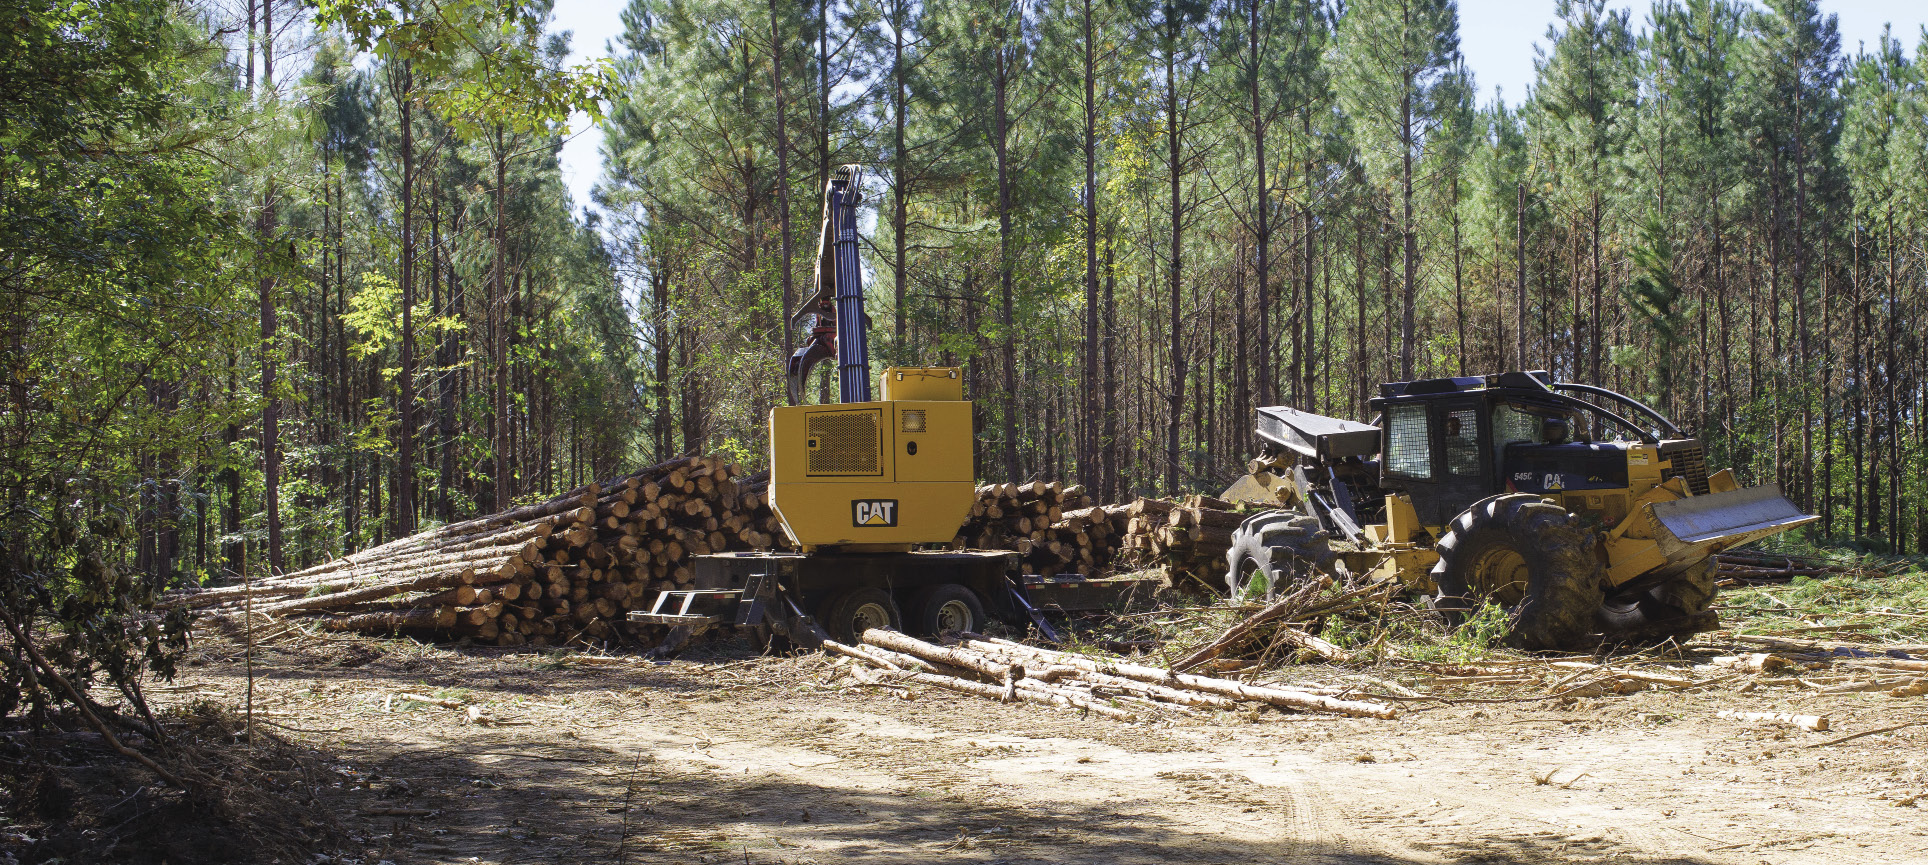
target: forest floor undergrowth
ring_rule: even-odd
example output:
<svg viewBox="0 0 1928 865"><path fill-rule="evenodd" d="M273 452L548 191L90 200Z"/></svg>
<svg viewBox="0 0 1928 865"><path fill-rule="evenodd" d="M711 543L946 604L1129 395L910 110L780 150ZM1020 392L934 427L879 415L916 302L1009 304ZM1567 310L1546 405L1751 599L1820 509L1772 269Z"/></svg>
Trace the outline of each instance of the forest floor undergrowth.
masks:
<svg viewBox="0 0 1928 865"><path fill-rule="evenodd" d="M824 656L761 657L740 641L702 645L669 664L570 653L436 647L402 640L297 635L258 648L253 670L257 749L280 760L280 811L255 810L262 838L296 823L313 829L302 856L286 843L206 855L149 841L78 861L455 863L1154 862L1494 862L1839 863L1928 861L1928 698L1798 685L1813 669L1717 675L1719 659L1764 650L1727 631L1700 635L1672 651L1592 660L1634 676L1689 678L1701 686L1555 692L1543 677L1490 674L1456 676L1406 667L1286 667L1259 678L1284 683L1360 681L1362 692L1398 701L1399 719L1380 721L1259 711L1141 725L913 688L909 697L857 685ZM211 717L236 740L249 681L238 644L208 636L174 684L152 688L151 700L177 717ZM1720 716L1722 711L1824 716L1829 729L1813 732L1779 721ZM0 848L28 852L36 826L10 825ZM130 769L104 781L123 795L153 784ZM111 816L78 833L113 848ZM1737 591L1723 602L1759 607L1761 599ZM1496 659L1500 665L1558 662Z"/></svg>

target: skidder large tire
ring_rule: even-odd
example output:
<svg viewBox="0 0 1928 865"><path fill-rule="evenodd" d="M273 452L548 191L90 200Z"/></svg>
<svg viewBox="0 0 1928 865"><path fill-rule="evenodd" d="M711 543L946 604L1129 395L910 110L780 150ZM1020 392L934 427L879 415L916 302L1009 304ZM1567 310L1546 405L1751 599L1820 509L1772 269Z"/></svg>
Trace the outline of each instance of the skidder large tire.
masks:
<svg viewBox="0 0 1928 865"><path fill-rule="evenodd" d="M1560 649L1581 646L1592 632L1604 597L1605 567L1598 553L1599 536L1566 511L1532 494L1509 494L1482 499L1456 517L1437 546L1440 558L1430 573L1440 590L1434 605L1456 623L1488 601L1498 605L1507 612L1509 644L1528 649Z"/></svg>
<svg viewBox="0 0 1928 865"><path fill-rule="evenodd" d="M1329 535L1314 517L1288 511L1268 511L1247 518L1234 533L1228 555L1227 588L1234 599L1274 598L1283 587L1291 585L1315 573L1333 576L1337 571L1337 556L1329 547Z"/></svg>
<svg viewBox="0 0 1928 865"><path fill-rule="evenodd" d="M1608 599L1601 609L1598 619L1601 630L1610 635L1639 640L1682 636L1713 629L1719 618L1709 611L1717 592L1716 563L1710 558L1697 563L1659 584L1627 596Z"/></svg>

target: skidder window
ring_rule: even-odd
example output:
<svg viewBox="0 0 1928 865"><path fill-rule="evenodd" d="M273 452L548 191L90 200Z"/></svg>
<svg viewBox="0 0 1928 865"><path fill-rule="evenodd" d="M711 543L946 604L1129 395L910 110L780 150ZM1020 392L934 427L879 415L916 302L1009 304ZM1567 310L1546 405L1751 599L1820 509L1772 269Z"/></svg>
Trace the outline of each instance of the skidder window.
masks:
<svg viewBox="0 0 1928 865"><path fill-rule="evenodd" d="M1416 479L1429 480L1434 476L1428 413L1424 405L1394 407L1389 411L1388 427L1389 435L1387 469L1390 473Z"/></svg>
<svg viewBox="0 0 1928 865"><path fill-rule="evenodd" d="M1478 413L1472 409L1453 411L1447 414L1444 421L1444 438L1448 473L1458 477L1477 477L1480 473L1480 458L1477 439Z"/></svg>

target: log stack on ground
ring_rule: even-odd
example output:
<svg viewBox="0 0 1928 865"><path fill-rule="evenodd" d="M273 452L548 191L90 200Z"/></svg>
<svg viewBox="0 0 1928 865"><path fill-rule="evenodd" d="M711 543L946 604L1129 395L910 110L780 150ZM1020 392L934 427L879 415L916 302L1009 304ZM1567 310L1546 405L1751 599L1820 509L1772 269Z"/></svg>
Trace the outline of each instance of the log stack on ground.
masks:
<svg viewBox="0 0 1928 865"><path fill-rule="evenodd" d="M1195 495L1180 501L1140 498L1127 507L1122 564L1143 568L1163 566L1169 568L1176 586L1182 577L1189 577L1214 591L1222 590L1226 555L1231 546L1233 532L1247 515L1236 510L1233 503L1208 496Z"/></svg>
<svg viewBox="0 0 1928 865"><path fill-rule="evenodd" d="M1094 505L1081 486L1062 487L1056 482L1033 482L1024 484L1009 483L980 486L970 515L952 544L957 549L1010 549L1020 553L1022 573L1052 575L1075 573L1094 577L1109 569L1122 542L1126 507Z"/></svg>
<svg viewBox="0 0 1928 865"><path fill-rule="evenodd" d="M936 645L892 631L866 630L858 647L826 642L825 649L859 662L850 666L851 675L863 684L891 687L919 684L997 700L1057 706L1122 720L1145 720L1198 715L1204 710L1233 708L1242 704L1266 704L1288 710L1382 719L1398 716L1389 705L1182 673L1123 660L1061 652L969 634L951 635L948 645Z"/></svg>
<svg viewBox="0 0 1928 865"><path fill-rule="evenodd" d="M504 646L615 642L626 638L653 644L654 634L627 624L626 612L646 605L659 591L691 586L693 557L713 552L780 548L788 543L767 499L768 475L746 476L739 466L716 457L684 457L601 483L592 483L546 501L426 531L278 578L174 596L162 604L220 612L250 610L276 617L316 619L324 629L370 633L403 633L437 639L469 638Z"/></svg>
<svg viewBox="0 0 1928 865"><path fill-rule="evenodd" d="M1176 581L1188 576L1213 591L1221 590L1225 556L1231 545L1232 532L1248 514L1237 511L1231 502L1197 494L1178 501L1141 497L1128 504L1094 505L1080 486L1061 487L1055 483L981 485L971 516L953 543L956 548L1009 549L1021 553L1024 574L1099 576L1109 572L1165 567Z"/></svg>

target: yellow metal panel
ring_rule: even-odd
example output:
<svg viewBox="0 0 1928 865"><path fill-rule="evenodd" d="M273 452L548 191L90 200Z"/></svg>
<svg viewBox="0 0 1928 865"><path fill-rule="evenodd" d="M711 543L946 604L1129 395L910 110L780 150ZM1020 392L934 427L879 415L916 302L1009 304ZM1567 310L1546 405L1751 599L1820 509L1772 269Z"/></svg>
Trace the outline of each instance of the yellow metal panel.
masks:
<svg viewBox="0 0 1928 865"><path fill-rule="evenodd" d="M1609 564L1608 574L1610 583L1615 586L1621 585L1634 578L1667 564L1667 558L1653 539L1608 534L1605 543Z"/></svg>
<svg viewBox="0 0 1928 865"><path fill-rule="evenodd" d="M1666 557L1657 544L1650 504L1683 498L1684 487L1675 479L1666 484L1650 487L1633 501L1630 512L1606 534L1604 545L1607 553L1609 582L1617 586L1666 563Z"/></svg>
<svg viewBox="0 0 1928 865"><path fill-rule="evenodd" d="M1636 498L1660 483L1663 470L1670 467L1671 463L1660 458L1657 446L1644 444L1635 444L1627 447L1629 493Z"/></svg>
<svg viewBox="0 0 1928 865"><path fill-rule="evenodd" d="M971 403L960 401L900 401L891 403L896 419L894 456L896 479L902 482L960 482L968 485L974 482L974 437L972 425Z"/></svg>
<svg viewBox="0 0 1928 865"><path fill-rule="evenodd" d="M1391 543L1403 543L1416 540L1425 529L1421 524L1410 498L1402 494L1386 495L1386 513Z"/></svg>
<svg viewBox="0 0 1928 865"><path fill-rule="evenodd" d="M771 457L773 485L790 482L817 481L873 482L894 480L892 460L888 458L896 446L895 426L888 402L821 405L784 406L771 409Z"/></svg>
<svg viewBox="0 0 1928 865"><path fill-rule="evenodd" d="M976 493L971 480L943 482L808 482L771 485L771 504L796 542L805 546L939 543L952 541L969 512Z"/></svg>
<svg viewBox="0 0 1928 865"><path fill-rule="evenodd" d="M886 368L880 376L882 399L886 401L960 401L964 400L961 370L957 368Z"/></svg>
<svg viewBox="0 0 1928 865"><path fill-rule="evenodd" d="M1716 494L1738 490L1740 486L1731 468L1724 468L1710 476L1708 480L1710 494Z"/></svg>
<svg viewBox="0 0 1928 865"><path fill-rule="evenodd" d="M807 547L860 545L870 547L952 541L969 512L974 496L972 417L969 401L905 401L778 407L771 411L771 503L794 540Z"/></svg>

